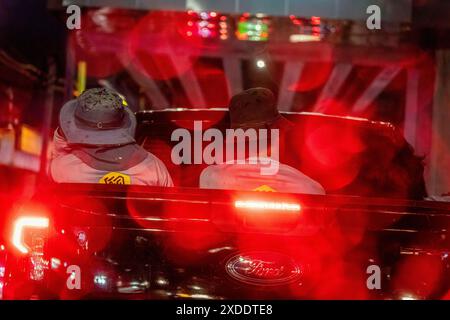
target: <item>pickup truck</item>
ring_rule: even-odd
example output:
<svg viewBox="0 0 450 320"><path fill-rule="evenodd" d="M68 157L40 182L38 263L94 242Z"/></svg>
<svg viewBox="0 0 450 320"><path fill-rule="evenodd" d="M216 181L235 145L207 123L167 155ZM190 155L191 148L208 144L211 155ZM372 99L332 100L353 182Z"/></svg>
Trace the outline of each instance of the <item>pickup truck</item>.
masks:
<svg viewBox="0 0 450 320"><path fill-rule="evenodd" d="M285 117L294 124L294 139L286 144L281 159L321 183L327 191L325 195L237 190L212 190L198 188L199 176L206 164L173 164L170 157L173 144L171 134L177 127L192 130L194 121L202 121L204 127L225 130L228 126L228 111L220 109L200 110L177 109L138 113L137 142L165 162L175 184L173 188L104 184L58 184L50 182L42 184L31 201L9 213L5 228L7 241L0 249L0 294L3 299L438 299L450 297L450 204L446 202L428 200L423 179L423 165L397 128L388 123L355 118L306 113L284 113Z"/></svg>

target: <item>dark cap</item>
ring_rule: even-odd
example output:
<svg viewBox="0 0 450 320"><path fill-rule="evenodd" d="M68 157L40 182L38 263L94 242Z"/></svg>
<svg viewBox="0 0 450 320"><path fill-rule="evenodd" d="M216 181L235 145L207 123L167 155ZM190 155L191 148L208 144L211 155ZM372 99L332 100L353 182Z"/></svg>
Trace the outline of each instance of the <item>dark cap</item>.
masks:
<svg viewBox="0 0 450 320"><path fill-rule="evenodd" d="M76 99L70 101L63 106L60 113L60 125L69 143L96 145L114 145L130 143L134 141L134 133L136 126L136 120L133 112L123 105L123 99L115 92L105 88L94 88L85 91Z"/></svg>
<svg viewBox="0 0 450 320"><path fill-rule="evenodd" d="M229 111L232 128L259 128L271 123L280 117L275 101L275 97L271 90L264 88L251 88L233 96L230 102Z"/></svg>

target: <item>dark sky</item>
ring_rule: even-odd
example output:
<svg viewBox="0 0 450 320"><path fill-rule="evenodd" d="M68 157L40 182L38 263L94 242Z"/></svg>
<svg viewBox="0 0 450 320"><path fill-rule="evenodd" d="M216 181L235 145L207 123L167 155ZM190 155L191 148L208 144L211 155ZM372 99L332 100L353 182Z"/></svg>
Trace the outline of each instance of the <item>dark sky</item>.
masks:
<svg viewBox="0 0 450 320"><path fill-rule="evenodd" d="M48 10L46 0L0 0L0 48L7 51L13 57L23 62L30 63L42 69L45 69L47 57L50 55L55 56L61 68L64 60L65 30L65 24L63 19L57 17L57 14Z"/></svg>

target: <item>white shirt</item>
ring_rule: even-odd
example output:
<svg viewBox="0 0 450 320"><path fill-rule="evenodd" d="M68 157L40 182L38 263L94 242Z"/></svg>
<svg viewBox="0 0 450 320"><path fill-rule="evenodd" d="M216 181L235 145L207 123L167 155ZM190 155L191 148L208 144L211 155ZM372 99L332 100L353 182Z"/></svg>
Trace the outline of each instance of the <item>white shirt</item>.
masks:
<svg viewBox="0 0 450 320"><path fill-rule="evenodd" d="M317 182L296 169L287 165L278 162L279 169L277 173L269 176L261 174L261 166L267 166L267 161L276 161L276 160L264 158L258 160L263 160L265 164L258 163L256 164L237 164L233 162L228 162L221 164L209 166L203 170L200 176L200 188L211 189L246 190L261 191L266 191L292 193L317 194L325 194L324 188Z"/></svg>

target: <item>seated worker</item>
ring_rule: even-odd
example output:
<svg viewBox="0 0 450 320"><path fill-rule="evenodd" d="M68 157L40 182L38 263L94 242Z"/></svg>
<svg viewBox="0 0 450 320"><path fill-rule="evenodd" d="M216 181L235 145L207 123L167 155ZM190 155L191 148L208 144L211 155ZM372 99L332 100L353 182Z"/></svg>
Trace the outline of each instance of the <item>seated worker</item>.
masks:
<svg viewBox="0 0 450 320"><path fill-rule="evenodd" d="M59 121L60 127L54 132L53 151L50 166L50 175L55 182L82 183L125 184L173 187L172 180L164 164L155 156L136 144L134 137L136 126L136 119L134 113L123 105L122 98L116 93L104 88L95 88L84 91L78 98L65 103L60 112Z"/></svg>
<svg viewBox="0 0 450 320"><path fill-rule="evenodd" d="M268 153L267 147L270 142L258 143L257 159L247 158L245 163L240 164L233 160L205 168L200 175L200 188L215 189L246 190L314 194L325 194L324 188L317 182L296 169L280 162L276 159L266 157ZM293 124L279 114L273 93L269 90L264 88L252 88L236 95L230 100L229 111L232 129L269 129L267 130L278 129L280 140L285 139ZM276 173L271 175L263 175L261 169L269 165L275 164L278 169ZM259 134L257 139L261 140Z"/></svg>

